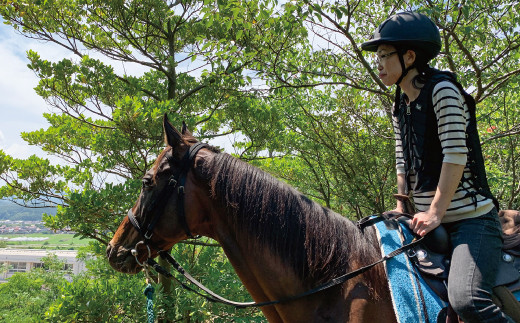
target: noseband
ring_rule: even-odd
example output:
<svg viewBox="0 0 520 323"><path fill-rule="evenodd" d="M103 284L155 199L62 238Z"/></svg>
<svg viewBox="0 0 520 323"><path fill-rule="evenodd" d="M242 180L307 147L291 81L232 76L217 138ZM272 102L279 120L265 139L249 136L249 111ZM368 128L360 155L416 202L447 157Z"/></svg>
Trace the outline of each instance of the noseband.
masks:
<svg viewBox="0 0 520 323"><path fill-rule="evenodd" d="M150 209L152 214L155 214L145 230L144 225L139 223L131 208L127 213L128 218L134 227L144 239L144 243L147 247L151 246L158 251L162 250L152 243L151 240L155 226L163 213L167 203L171 196L175 193L176 188L178 194L177 211L177 215L181 225L189 238L195 238L192 234L190 230L186 219L184 199L185 191L185 184L188 173L194 161L196 155L200 149L208 147L210 145L199 142L190 147L181 160L181 171L176 175L171 175L165 188L160 193L158 197L152 201ZM131 251L137 260L137 253L136 248ZM167 158L171 166L171 158ZM146 217L141 214L142 220ZM141 240L138 244L143 243Z"/></svg>

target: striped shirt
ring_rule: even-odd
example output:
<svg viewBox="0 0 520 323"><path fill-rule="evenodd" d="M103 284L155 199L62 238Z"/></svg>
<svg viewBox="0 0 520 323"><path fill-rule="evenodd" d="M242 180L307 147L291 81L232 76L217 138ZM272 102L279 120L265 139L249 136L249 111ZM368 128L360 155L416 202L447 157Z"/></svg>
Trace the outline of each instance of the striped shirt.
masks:
<svg viewBox="0 0 520 323"><path fill-rule="evenodd" d="M468 160L468 150L466 144L466 130L469 120L469 111L463 96L455 85L448 81L442 81L434 86L432 100L437 122L439 139L442 147L443 162L461 165L465 165L463 176L468 180L461 181L447 210L442 222L446 223L479 216L488 213L493 207L492 200L477 194L476 198L477 204L475 208L474 200L470 196L466 197L467 192L475 192L470 170L467 164ZM436 191L414 193L415 176L413 167L410 171L410 185L415 205L418 211L425 211L429 209ZM403 151L398 120L394 117L393 122L396 144L396 164L397 174L405 174Z"/></svg>

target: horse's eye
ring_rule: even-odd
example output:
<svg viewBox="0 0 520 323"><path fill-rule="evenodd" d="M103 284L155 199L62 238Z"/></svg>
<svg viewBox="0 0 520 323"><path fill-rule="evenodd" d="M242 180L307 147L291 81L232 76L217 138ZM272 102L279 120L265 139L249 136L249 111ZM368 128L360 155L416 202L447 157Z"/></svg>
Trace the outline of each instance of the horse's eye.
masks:
<svg viewBox="0 0 520 323"><path fill-rule="evenodd" d="M151 185L152 187L152 180L149 178L143 178L142 181L142 189L145 189L150 187Z"/></svg>

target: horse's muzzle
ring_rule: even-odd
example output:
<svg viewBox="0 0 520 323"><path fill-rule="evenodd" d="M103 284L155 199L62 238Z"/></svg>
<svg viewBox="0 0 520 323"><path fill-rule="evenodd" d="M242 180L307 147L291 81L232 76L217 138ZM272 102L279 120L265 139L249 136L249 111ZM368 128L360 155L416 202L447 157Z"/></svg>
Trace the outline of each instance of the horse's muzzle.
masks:
<svg viewBox="0 0 520 323"><path fill-rule="evenodd" d="M136 261L136 257L132 256L131 250L119 245L113 246L111 242L107 246L106 252L107 258L111 267L120 272L130 274L135 274L139 272L142 268Z"/></svg>

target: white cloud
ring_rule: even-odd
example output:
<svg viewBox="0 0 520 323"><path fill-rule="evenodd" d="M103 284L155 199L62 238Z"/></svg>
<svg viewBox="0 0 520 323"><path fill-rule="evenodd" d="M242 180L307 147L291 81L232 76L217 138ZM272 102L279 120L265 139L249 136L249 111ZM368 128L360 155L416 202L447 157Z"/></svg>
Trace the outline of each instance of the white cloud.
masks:
<svg viewBox="0 0 520 323"><path fill-rule="evenodd" d="M41 114L43 110L44 101L36 95L33 89L37 84L38 80L32 71L27 68L28 59L20 56L18 47L13 45L9 40L0 39L0 57L3 57L0 61L0 81L1 107L16 107L16 111L12 110L4 111L12 114L17 113L37 110Z"/></svg>
<svg viewBox="0 0 520 323"><path fill-rule="evenodd" d="M35 154L35 151L29 145L21 143L14 143L6 148L5 151L6 154L11 156L15 158L24 159L25 159L34 154Z"/></svg>
<svg viewBox="0 0 520 323"><path fill-rule="evenodd" d="M27 38L17 32L10 26L1 23L4 21L0 18L0 78L0 135L0 147L10 153L13 157L20 158L31 155L35 153L40 156L47 156L44 152L29 145L21 139L20 133L33 131L42 128L47 128L48 124L42 114L51 111L51 107L39 96L35 92L34 88L38 85L39 79L28 67L29 61L27 57L27 51L31 49L37 52L43 59L55 62L68 58L78 62L79 57L65 49L51 42L43 42ZM148 71L148 67L133 63L124 63L108 59L107 57L95 52L88 52L90 56L112 66L117 74L139 76ZM197 66L201 62L186 60L181 68L188 70ZM220 140L219 145L231 148L231 140ZM196 74L202 72L198 70Z"/></svg>
<svg viewBox="0 0 520 323"><path fill-rule="evenodd" d="M43 116L43 113L51 111L51 107L46 103L44 99L37 95L34 89L38 84L39 80L32 70L28 68L29 61L27 57L27 51L31 49L37 52L43 59L55 62L67 58L77 61L79 57L59 46L49 42L43 42L27 38L14 31L11 26L3 25L0 18L0 77L0 134L0 147L16 158L24 158L35 153L40 156L47 156L44 152L29 146L20 137L20 132L26 132L48 127L48 123ZM91 56L113 66L116 73L121 74L140 75L149 69L136 64L127 64L111 61L100 54L90 52Z"/></svg>
<svg viewBox="0 0 520 323"><path fill-rule="evenodd" d="M0 141L0 146L8 153L17 158L22 158L31 155L29 147L20 137L20 133L24 131L32 131L46 126L46 120L41 115L49 109L44 100L36 94L33 88L38 84L38 80L34 73L26 66L29 62L26 56L26 51L30 48L38 46L42 48L43 44L23 37L15 33L11 26L2 25L0 28L0 63L0 131L3 135ZM41 156L46 154L40 152Z"/></svg>

